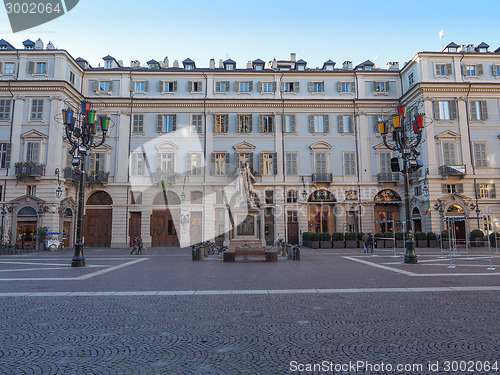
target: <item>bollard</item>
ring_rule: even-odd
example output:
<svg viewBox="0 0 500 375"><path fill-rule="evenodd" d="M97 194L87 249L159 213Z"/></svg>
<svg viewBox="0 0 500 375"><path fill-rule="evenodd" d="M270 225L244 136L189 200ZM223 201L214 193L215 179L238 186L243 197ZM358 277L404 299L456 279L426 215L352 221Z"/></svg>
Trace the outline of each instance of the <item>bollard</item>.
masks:
<svg viewBox="0 0 500 375"><path fill-rule="evenodd" d="M298 245L294 245L292 249L293 254L293 258L291 259L295 260L300 261L300 246Z"/></svg>
<svg viewBox="0 0 500 375"><path fill-rule="evenodd" d="M293 258L293 249L292 245L288 244L287 247L287 256L289 260L292 260Z"/></svg>
<svg viewBox="0 0 500 375"><path fill-rule="evenodd" d="M193 245L192 248L192 260L195 261L199 260L199 247L195 245Z"/></svg>

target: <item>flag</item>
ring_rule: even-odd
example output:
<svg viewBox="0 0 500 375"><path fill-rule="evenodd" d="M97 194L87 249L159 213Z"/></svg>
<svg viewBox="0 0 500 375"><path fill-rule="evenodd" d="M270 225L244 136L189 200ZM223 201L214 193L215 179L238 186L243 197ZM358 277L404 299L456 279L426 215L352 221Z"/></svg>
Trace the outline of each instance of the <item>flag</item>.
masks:
<svg viewBox="0 0 500 375"><path fill-rule="evenodd" d="M443 31L445 30L441 30L439 33L439 38L442 39L442 36L443 38L445 32Z"/></svg>
<svg viewBox="0 0 500 375"><path fill-rule="evenodd" d="M428 201L427 209L426 210L424 214L425 215L427 215L429 213L430 209L430 201Z"/></svg>

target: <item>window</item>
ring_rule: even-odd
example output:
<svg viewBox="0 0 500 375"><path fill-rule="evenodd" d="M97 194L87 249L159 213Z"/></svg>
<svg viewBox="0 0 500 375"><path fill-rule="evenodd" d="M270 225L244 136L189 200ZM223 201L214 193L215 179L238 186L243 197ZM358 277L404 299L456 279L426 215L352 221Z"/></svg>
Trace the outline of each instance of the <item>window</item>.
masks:
<svg viewBox="0 0 500 375"><path fill-rule="evenodd" d="M258 86L258 90L262 93L272 93L276 91L276 82L259 82Z"/></svg>
<svg viewBox="0 0 500 375"><path fill-rule="evenodd" d="M9 99L3 99L1 100L0 101L0 120L10 120L11 108L11 100Z"/></svg>
<svg viewBox="0 0 500 375"><path fill-rule="evenodd" d="M236 92L240 92L247 93L252 91L253 87L253 82L249 81L250 82L242 82L236 81L235 84L235 90Z"/></svg>
<svg viewBox="0 0 500 375"><path fill-rule="evenodd" d="M194 70L195 68L195 66L191 64L187 64L186 66L185 64L185 70Z"/></svg>
<svg viewBox="0 0 500 375"><path fill-rule="evenodd" d="M286 93L290 93L295 92L295 93L299 92L299 82L295 81L296 82L282 82L281 85L281 91Z"/></svg>
<svg viewBox="0 0 500 375"><path fill-rule="evenodd" d="M353 152L344 152L344 175L356 175L356 154Z"/></svg>
<svg viewBox="0 0 500 375"><path fill-rule="evenodd" d="M324 81L320 81L322 82L310 82L309 85L309 91L313 93L324 93Z"/></svg>
<svg viewBox="0 0 500 375"><path fill-rule="evenodd" d="M99 89L100 91L104 91L106 92L111 91L110 88L111 86L109 81L100 81L99 84Z"/></svg>
<svg viewBox="0 0 500 375"><path fill-rule="evenodd" d="M10 166L10 154L11 144L9 143L0 143L0 168L9 168Z"/></svg>
<svg viewBox="0 0 500 375"><path fill-rule="evenodd" d="M286 172L285 170L286 175L296 175L298 174L297 169L297 153L295 152L286 152L285 156L286 160Z"/></svg>
<svg viewBox="0 0 500 375"><path fill-rule="evenodd" d="M374 82L374 92L377 93L385 93L389 92L389 83L388 81L386 82Z"/></svg>
<svg viewBox="0 0 500 375"><path fill-rule="evenodd" d="M202 175L203 167L202 158L202 154L200 153L188 153L187 156L187 174L193 176L198 175Z"/></svg>
<svg viewBox="0 0 500 375"><path fill-rule="evenodd" d="M455 142L451 142L447 141L448 142L442 142L443 162L444 165L450 165L452 166L457 164L456 151L455 146Z"/></svg>
<svg viewBox="0 0 500 375"><path fill-rule="evenodd" d="M105 170L105 160L106 154L104 153L90 153L89 171L96 173L99 172L104 172Z"/></svg>
<svg viewBox="0 0 500 375"><path fill-rule="evenodd" d="M252 171L253 169L253 153L249 153L243 152L245 153L237 153L237 167L244 166L248 166Z"/></svg>
<svg viewBox="0 0 500 375"><path fill-rule="evenodd" d="M27 185L26 188L26 193L27 195L36 196L36 185Z"/></svg>
<svg viewBox="0 0 500 375"><path fill-rule="evenodd" d="M417 196L421 196L421 186L416 186L418 187L414 187L414 195Z"/></svg>
<svg viewBox="0 0 500 375"><path fill-rule="evenodd" d="M436 77L441 76L447 76L452 74L452 64L450 63L436 63L435 66L435 75Z"/></svg>
<svg viewBox="0 0 500 375"><path fill-rule="evenodd" d="M173 93L177 91L177 81L159 81L159 91L163 93Z"/></svg>
<svg viewBox="0 0 500 375"><path fill-rule="evenodd" d="M25 161L29 163L33 163L38 164L40 161L40 142L35 142L30 141L26 142L26 156Z"/></svg>
<svg viewBox="0 0 500 375"><path fill-rule="evenodd" d="M295 133L296 131L296 129L295 122L296 124L295 115L285 115L284 118L284 132L287 133Z"/></svg>
<svg viewBox="0 0 500 375"><path fill-rule="evenodd" d="M144 131L144 115L142 114L134 114L133 117L133 133L143 133Z"/></svg>
<svg viewBox="0 0 500 375"><path fill-rule="evenodd" d="M488 116L487 107L487 103L484 99L483 101L471 101L470 104L470 112L471 120L482 121L487 120Z"/></svg>
<svg viewBox="0 0 500 375"><path fill-rule="evenodd" d="M390 152L382 152L379 154L380 166L380 173L385 173L383 174L392 173L391 165L391 161L392 156Z"/></svg>
<svg viewBox="0 0 500 375"><path fill-rule="evenodd" d="M251 133L252 131L252 115L238 115L237 120L238 129L236 130L240 133Z"/></svg>
<svg viewBox="0 0 500 375"><path fill-rule="evenodd" d="M433 101L435 118L438 120L453 120L457 118L457 106L455 100L451 100L447 101Z"/></svg>
<svg viewBox="0 0 500 375"><path fill-rule="evenodd" d="M352 116L350 115L338 115L338 129L339 133L344 134L344 133L348 134L352 134L353 132L353 125Z"/></svg>
<svg viewBox="0 0 500 375"><path fill-rule="evenodd" d="M496 198L496 193L495 184L488 184L480 183L476 185L476 190L479 197L480 198Z"/></svg>
<svg viewBox="0 0 500 375"><path fill-rule="evenodd" d="M287 214L287 222L290 223L297 223L298 221L298 215L297 211L288 211Z"/></svg>
<svg viewBox="0 0 500 375"><path fill-rule="evenodd" d="M106 62L105 60L105 65L106 69L111 69L112 67L112 60L107 60Z"/></svg>
<svg viewBox="0 0 500 375"><path fill-rule="evenodd" d="M265 193L265 203L268 204L272 204L274 201L274 191L272 190L266 190Z"/></svg>
<svg viewBox="0 0 500 375"><path fill-rule="evenodd" d="M297 192L296 190L288 190L287 193L287 203L297 203L298 199ZM288 212L289 214L291 213L289 212ZM295 210L294 212L296 213Z"/></svg>
<svg viewBox="0 0 500 375"><path fill-rule="evenodd" d="M216 133L227 133L228 129L228 115L226 114L224 115L215 115L215 119L214 126L215 126L214 131Z"/></svg>
<svg viewBox="0 0 500 375"><path fill-rule="evenodd" d="M219 81L215 83L215 92L219 93L222 92L228 92L229 90L229 82L227 81Z"/></svg>
<svg viewBox="0 0 500 375"><path fill-rule="evenodd" d="M414 74L412 71L408 76L408 81L409 87L412 87L414 84Z"/></svg>
<svg viewBox="0 0 500 375"><path fill-rule="evenodd" d="M500 64L498 65L493 65L492 67L493 71L493 75L498 78L499 76L500 78Z"/></svg>
<svg viewBox="0 0 500 375"><path fill-rule="evenodd" d="M46 74L47 72L47 63L45 62L37 62L36 65L36 74Z"/></svg>
<svg viewBox="0 0 500 375"><path fill-rule="evenodd" d="M188 84L188 91L192 93L200 93L202 92L202 88L203 86L202 81L189 81Z"/></svg>
<svg viewBox="0 0 500 375"><path fill-rule="evenodd" d="M338 82L338 91L342 93L349 93L353 92L353 89L354 85L350 82Z"/></svg>
<svg viewBox="0 0 500 375"><path fill-rule="evenodd" d="M309 119L310 123L310 132L313 133L326 133L330 130L329 129L328 115L310 115Z"/></svg>
<svg viewBox="0 0 500 375"><path fill-rule="evenodd" d="M147 92L148 90L148 82L146 81L136 81L135 84L135 92Z"/></svg>
<svg viewBox="0 0 500 375"><path fill-rule="evenodd" d="M488 167L488 163L486 149L486 143L475 143L473 144L474 154L474 159L475 167Z"/></svg>
<svg viewBox="0 0 500 375"><path fill-rule="evenodd" d="M137 176L144 176L145 174L145 154L143 153L132 153L131 158L131 174Z"/></svg>
<svg viewBox="0 0 500 375"><path fill-rule="evenodd" d="M274 132L274 128L273 115L261 115L260 118L260 132L263 133L272 133Z"/></svg>
<svg viewBox="0 0 500 375"><path fill-rule="evenodd" d="M14 74L15 64L14 62L6 62L2 65L4 65L3 73L7 75L12 74ZM2 73L1 71L0 73Z"/></svg>
<svg viewBox="0 0 500 375"><path fill-rule="evenodd" d="M213 158L212 169L213 175L218 176L224 176L228 174L229 174L229 154L224 152L217 152L212 154Z"/></svg>
<svg viewBox="0 0 500 375"><path fill-rule="evenodd" d="M447 194L459 193L463 193L463 184L442 184L442 193Z"/></svg>
<svg viewBox="0 0 500 375"><path fill-rule="evenodd" d="M315 152L314 153L314 173L322 174L327 173L328 166L327 164L328 152L322 151L317 151Z"/></svg>
<svg viewBox="0 0 500 375"><path fill-rule="evenodd" d="M71 71L69 73L69 79L71 84L74 85L75 85L75 73Z"/></svg>
<svg viewBox="0 0 500 375"><path fill-rule="evenodd" d="M483 69L482 64L473 65L469 64L464 64L463 67L463 74L468 77L476 77L483 74Z"/></svg>
<svg viewBox="0 0 500 375"><path fill-rule="evenodd" d="M159 159L159 165L157 169L162 171L169 172L175 172L175 153L173 152L167 152L165 153L159 153L158 157Z"/></svg>
<svg viewBox="0 0 500 375"><path fill-rule="evenodd" d="M276 154L274 153L261 153L261 161L260 165L261 169L261 174L264 175L271 175L276 174L276 168L277 166L275 162Z"/></svg>
<svg viewBox="0 0 500 375"><path fill-rule="evenodd" d="M200 134L203 133L203 115L201 114L194 114L192 115L191 116L191 132Z"/></svg>
<svg viewBox="0 0 500 375"><path fill-rule="evenodd" d="M43 108L44 100L42 99L32 99L31 108L31 120L34 121L42 121L43 117Z"/></svg>
<svg viewBox="0 0 500 375"><path fill-rule="evenodd" d="M176 131L176 116L175 114L163 115L159 114L157 118L157 131L160 133L167 133Z"/></svg>

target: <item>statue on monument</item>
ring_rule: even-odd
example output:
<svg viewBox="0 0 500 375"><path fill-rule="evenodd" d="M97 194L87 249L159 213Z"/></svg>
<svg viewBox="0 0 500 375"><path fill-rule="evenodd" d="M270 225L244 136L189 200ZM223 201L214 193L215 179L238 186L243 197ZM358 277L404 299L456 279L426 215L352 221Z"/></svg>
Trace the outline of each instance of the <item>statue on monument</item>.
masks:
<svg viewBox="0 0 500 375"><path fill-rule="evenodd" d="M240 200L241 204L246 203L249 208L255 206L254 197L254 186L256 179L252 174L248 165L241 163L240 166L238 176L238 188L240 195Z"/></svg>

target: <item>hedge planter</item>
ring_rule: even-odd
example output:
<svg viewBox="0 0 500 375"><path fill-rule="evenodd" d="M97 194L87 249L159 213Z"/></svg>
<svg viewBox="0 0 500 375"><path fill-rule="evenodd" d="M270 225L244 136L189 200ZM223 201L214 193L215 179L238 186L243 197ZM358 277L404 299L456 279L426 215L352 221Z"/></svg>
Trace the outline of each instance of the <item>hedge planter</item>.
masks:
<svg viewBox="0 0 500 375"><path fill-rule="evenodd" d="M427 247L427 240L422 240L418 239L417 241L416 239L417 245L418 248L423 248ZM434 241L436 242L435 239Z"/></svg>
<svg viewBox="0 0 500 375"><path fill-rule="evenodd" d="M320 245L320 241L310 241L311 245L310 247L314 249L319 249Z"/></svg>
<svg viewBox="0 0 500 375"><path fill-rule="evenodd" d="M471 246L474 247L484 247L484 238L474 237L472 237L471 240Z"/></svg>
<svg viewBox="0 0 500 375"><path fill-rule="evenodd" d="M346 248L357 248L358 244L358 241L346 240L345 243L346 244Z"/></svg>
<svg viewBox="0 0 500 375"><path fill-rule="evenodd" d="M396 240L396 248L400 249L405 248L405 241L403 240Z"/></svg>
<svg viewBox="0 0 500 375"><path fill-rule="evenodd" d="M438 248L439 246L439 241L437 240L429 240L428 243L429 243L429 247L432 248Z"/></svg>
<svg viewBox="0 0 500 375"><path fill-rule="evenodd" d="M331 249L332 247L332 241L330 240L326 241L322 240L321 242L320 240L320 248L323 249Z"/></svg>
<svg viewBox="0 0 500 375"><path fill-rule="evenodd" d="M344 248L345 246L345 245L344 241L333 241L333 247L336 248Z"/></svg>
<svg viewBox="0 0 500 375"><path fill-rule="evenodd" d="M374 243L376 248L384 248L385 246L385 240L381 239L379 239L375 238Z"/></svg>
<svg viewBox="0 0 500 375"><path fill-rule="evenodd" d="M304 238L302 243L304 247L308 247L310 248L312 247L311 242L310 240L305 239Z"/></svg>

